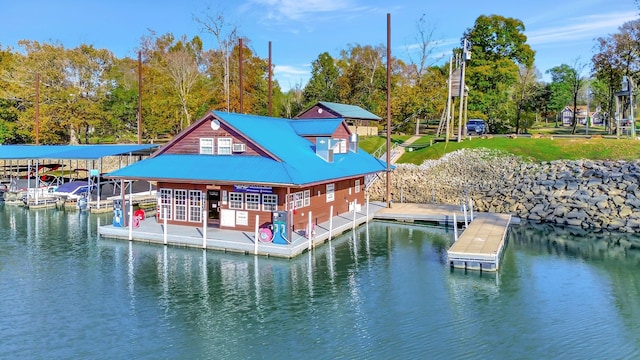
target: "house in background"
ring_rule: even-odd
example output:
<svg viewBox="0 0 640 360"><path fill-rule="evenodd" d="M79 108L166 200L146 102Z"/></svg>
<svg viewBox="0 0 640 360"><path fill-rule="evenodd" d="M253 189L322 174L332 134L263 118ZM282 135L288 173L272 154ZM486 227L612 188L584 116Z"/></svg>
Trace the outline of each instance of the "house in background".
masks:
<svg viewBox="0 0 640 360"><path fill-rule="evenodd" d="M565 126L571 126L573 118L573 106L568 105L561 111L562 125ZM576 106L576 119L578 124L585 125L587 117L587 112L588 110L586 106ZM594 110L590 112L590 116L591 120L590 125L594 125L599 126L603 125L603 117L599 107Z"/></svg>
<svg viewBox="0 0 640 360"><path fill-rule="evenodd" d="M108 174L112 179L157 181L159 220L166 214L167 222L175 225L201 226L205 223L212 227L245 231L252 231L256 225L263 227L284 221L289 232L307 228L311 211L313 224L328 221L330 217L358 209L365 201L364 176L386 170L386 164L356 147L357 139L341 118L309 119L286 119L212 111L194 123L158 150L148 159Z"/></svg>
<svg viewBox="0 0 640 360"><path fill-rule="evenodd" d="M322 118L331 119L344 119L351 132L363 136L371 136L378 135L379 130L378 126L382 118L358 106L335 103L329 102L321 101L297 115L296 119Z"/></svg>

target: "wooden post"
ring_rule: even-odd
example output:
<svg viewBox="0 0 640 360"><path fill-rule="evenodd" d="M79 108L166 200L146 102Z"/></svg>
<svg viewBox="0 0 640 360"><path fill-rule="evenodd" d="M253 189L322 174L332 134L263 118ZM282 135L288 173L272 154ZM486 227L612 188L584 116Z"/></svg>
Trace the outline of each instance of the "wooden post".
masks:
<svg viewBox="0 0 640 360"><path fill-rule="evenodd" d="M391 135L391 18L390 13L387 13L387 115L387 131L386 146L387 150L386 155L386 161L387 165L386 174L386 195L387 207L391 208L391 143L390 139Z"/></svg>

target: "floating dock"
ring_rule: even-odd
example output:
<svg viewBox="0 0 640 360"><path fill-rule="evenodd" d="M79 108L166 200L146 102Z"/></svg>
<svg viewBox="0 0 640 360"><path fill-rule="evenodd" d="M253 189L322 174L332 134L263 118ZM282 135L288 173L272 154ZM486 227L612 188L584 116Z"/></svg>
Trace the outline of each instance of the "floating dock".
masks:
<svg viewBox="0 0 640 360"><path fill-rule="evenodd" d="M466 212L458 206L438 204L423 204L401 203L393 204L391 208L384 208L376 212L375 218L379 219L406 222L426 222L444 226L453 226L455 217L455 226L463 228L461 235L448 251L448 261L451 267L470 270L489 271L497 271L503 250L506 245L506 239L509 225L512 221L511 215L496 213L474 213L470 210Z"/></svg>
<svg viewBox="0 0 640 360"><path fill-rule="evenodd" d="M502 252L506 244L506 238L511 220L511 215L507 214L493 213L482 213L477 215L447 252L448 261L451 267L470 270L489 271L498 271Z"/></svg>

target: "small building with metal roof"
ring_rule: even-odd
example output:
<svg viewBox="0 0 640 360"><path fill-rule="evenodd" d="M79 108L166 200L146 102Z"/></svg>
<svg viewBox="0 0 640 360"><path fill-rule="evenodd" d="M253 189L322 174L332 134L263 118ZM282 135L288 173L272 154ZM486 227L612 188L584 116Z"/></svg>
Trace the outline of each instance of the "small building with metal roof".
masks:
<svg viewBox="0 0 640 360"><path fill-rule="evenodd" d="M272 228L276 221L286 224L287 231L308 229L311 213L313 225L327 221L331 216L351 211L365 202L364 187L364 175L386 171L386 163L357 148L357 138L349 129L344 120L339 118L298 120L212 111L191 125L158 150L149 158L105 175L113 179L157 181L158 219L176 225L201 226L204 222L209 226L235 230L250 231L257 227Z"/></svg>
<svg viewBox="0 0 640 360"><path fill-rule="evenodd" d="M351 131L359 135L368 136L378 135L378 128L379 122L382 118L358 106L354 105L343 104L323 101L319 101L314 105L297 115L296 119L318 118L331 119L344 119Z"/></svg>

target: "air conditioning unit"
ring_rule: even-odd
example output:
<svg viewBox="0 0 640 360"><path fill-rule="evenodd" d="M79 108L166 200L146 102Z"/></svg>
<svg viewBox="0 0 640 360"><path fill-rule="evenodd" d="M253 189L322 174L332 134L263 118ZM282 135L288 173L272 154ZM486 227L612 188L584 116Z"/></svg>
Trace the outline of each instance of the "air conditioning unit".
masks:
<svg viewBox="0 0 640 360"><path fill-rule="evenodd" d="M244 152L246 151L246 147L244 143L234 143L233 146L233 152Z"/></svg>

